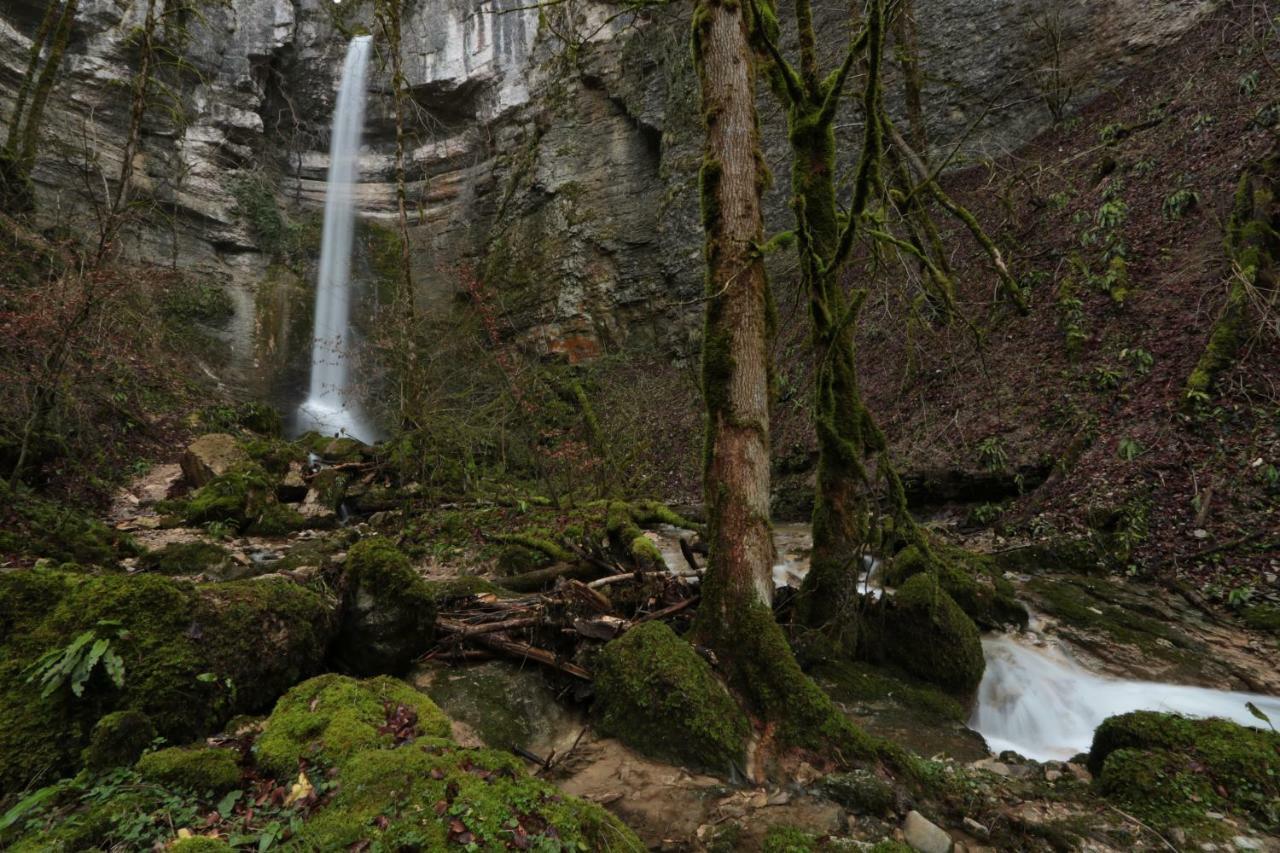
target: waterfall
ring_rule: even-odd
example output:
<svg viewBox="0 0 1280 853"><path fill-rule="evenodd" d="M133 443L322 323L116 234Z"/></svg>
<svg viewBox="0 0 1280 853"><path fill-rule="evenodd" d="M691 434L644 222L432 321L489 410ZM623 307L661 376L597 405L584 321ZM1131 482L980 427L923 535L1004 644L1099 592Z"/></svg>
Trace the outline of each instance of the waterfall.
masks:
<svg viewBox="0 0 1280 853"><path fill-rule="evenodd" d="M365 424L359 412L349 374L348 351L352 342L350 319L352 249L355 218L355 189L359 179L359 159L366 100L366 73L372 37L360 35L351 41L347 52L333 119L320 261L316 288L313 350L309 396L299 411L300 428L330 434L340 433L368 442L373 431Z"/></svg>

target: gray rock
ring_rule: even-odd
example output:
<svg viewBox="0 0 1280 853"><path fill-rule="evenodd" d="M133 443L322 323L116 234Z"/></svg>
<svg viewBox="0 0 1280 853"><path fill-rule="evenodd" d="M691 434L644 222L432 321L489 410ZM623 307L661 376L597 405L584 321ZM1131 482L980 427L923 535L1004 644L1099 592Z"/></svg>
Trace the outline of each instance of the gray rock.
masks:
<svg viewBox="0 0 1280 853"><path fill-rule="evenodd" d="M909 812L903 825L903 831L907 844L919 853L951 853L953 844L951 838L947 832L931 822L917 811Z"/></svg>

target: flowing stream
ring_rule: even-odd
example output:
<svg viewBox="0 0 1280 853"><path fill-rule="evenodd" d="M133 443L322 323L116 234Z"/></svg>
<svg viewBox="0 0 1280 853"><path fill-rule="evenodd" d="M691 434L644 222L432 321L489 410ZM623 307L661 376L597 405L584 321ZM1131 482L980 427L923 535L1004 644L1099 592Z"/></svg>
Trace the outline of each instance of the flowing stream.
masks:
<svg viewBox="0 0 1280 853"><path fill-rule="evenodd" d="M368 442L375 436L359 412L349 373L348 351L351 345L350 315L352 252L355 218L354 190L359 180L359 160L366 101L366 75L372 40L370 36L356 36L349 45L339 89L332 129L321 251L316 291L313 348L309 395L298 412L299 429L331 434L342 434Z"/></svg>
<svg viewBox="0 0 1280 853"><path fill-rule="evenodd" d="M1022 636L989 636L983 639L986 668L969 726L983 736L994 753L1010 750L1039 761L1064 760L1089 749L1095 729L1109 716L1140 710L1173 712L1196 717L1222 717L1247 726L1265 725L1250 713L1246 703L1252 703L1280 726L1280 698L1181 685L1115 679L1099 676L1085 669L1060 648Z"/></svg>
<svg viewBox="0 0 1280 853"><path fill-rule="evenodd" d="M1247 726L1265 726L1246 706L1250 702L1280 727L1280 697L1153 682L1112 678L1094 673L1072 658L1069 652L1036 633L1017 635L989 635L982 640L986 667L968 726L983 736L993 753L1011 750L1037 761L1065 760L1089 749L1095 729L1109 716L1140 710L1173 712L1196 717L1222 717ZM773 570L775 586L799 588L808 570L812 538L808 524L777 524L774 530L778 558ZM664 526L654 537L673 573L690 573L679 548L680 530ZM861 580L863 592L878 597L882 591L876 582L879 562L867 560Z"/></svg>

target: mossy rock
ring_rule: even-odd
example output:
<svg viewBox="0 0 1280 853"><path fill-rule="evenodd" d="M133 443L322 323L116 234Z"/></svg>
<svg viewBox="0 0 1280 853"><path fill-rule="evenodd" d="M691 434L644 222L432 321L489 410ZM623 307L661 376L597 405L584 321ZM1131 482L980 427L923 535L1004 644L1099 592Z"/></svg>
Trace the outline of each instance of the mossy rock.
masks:
<svg viewBox="0 0 1280 853"><path fill-rule="evenodd" d="M891 586L899 586L908 579L924 572L934 572L942 587L970 618L983 628L994 629L1013 624L1025 629L1028 619L1027 610L1016 599L1013 585L1004 578L995 561L988 555L976 553L935 541L929 547L934 559L928 559L916 545L908 546L892 559L885 568L885 582Z"/></svg>
<svg viewBox="0 0 1280 853"><path fill-rule="evenodd" d="M231 750L205 747L178 747L165 749L146 754L137 762L136 769L144 780L161 785L189 790L195 792L208 792L214 795L223 794L239 787L241 774L235 753Z"/></svg>
<svg viewBox="0 0 1280 853"><path fill-rule="evenodd" d="M580 729L581 721L560 705L555 690L537 669L506 661L493 661L463 668L448 668L434 665L415 673L413 683L431 697L450 718L464 723L489 747L511 751L521 748L545 754L559 735Z"/></svg>
<svg viewBox="0 0 1280 853"><path fill-rule="evenodd" d="M382 730L400 706L410 711L415 721L399 734L416 737L447 738L451 731L448 719L428 697L404 683L388 677L380 677L364 681L330 673L299 684L282 697L265 723L255 748L259 765L277 776L286 777L295 774L302 759L335 767L360 751L392 746L396 743L396 735Z"/></svg>
<svg viewBox="0 0 1280 853"><path fill-rule="evenodd" d="M342 668L357 675L402 674L417 656L434 642L435 596L429 586L413 569L407 557L389 538L375 537L362 540L350 549L346 559L344 576L347 587L340 633L335 649L335 658Z"/></svg>
<svg viewBox="0 0 1280 853"><path fill-rule="evenodd" d="M253 463L239 465L210 481L196 492L186 504L184 515L188 524L199 526L212 522L229 524L242 531L247 530L263 513L274 494L274 484L263 468Z"/></svg>
<svg viewBox="0 0 1280 853"><path fill-rule="evenodd" d="M1255 820L1260 828L1270 827L1280 803L1280 736L1274 732L1244 727L1223 719L1193 719L1165 713L1140 711L1108 718L1096 731L1087 761L1102 794L1162 830L1175 826L1212 833L1214 821L1206 817L1206 811L1229 812Z"/></svg>
<svg viewBox="0 0 1280 853"><path fill-rule="evenodd" d="M617 737L640 751L653 756L672 759L723 773L742 762L749 726L746 717L704 659L665 624L657 621L640 625L605 646L596 664L596 713L600 732Z"/></svg>
<svg viewBox="0 0 1280 853"><path fill-rule="evenodd" d="M497 558L497 569L500 574L507 577L521 575L551 565L551 558L541 551L537 551L517 544L510 544L503 547Z"/></svg>
<svg viewBox="0 0 1280 853"><path fill-rule="evenodd" d="M959 695L971 695L980 683L985 665L979 633L975 624L931 574L916 574L899 588L886 615L887 653L891 659L911 674Z"/></svg>
<svg viewBox="0 0 1280 853"><path fill-rule="evenodd" d="M312 526L311 522L297 510L291 506L279 503L269 503L255 521L248 528L249 534L267 537L284 537L291 533L307 529Z"/></svg>
<svg viewBox="0 0 1280 853"><path fill-rule="evenodd" d="M147 552L138 560L138 569L165 575L193 575L205 573L223 576L232 563L231 553L221 546L211 542L197 541L195 542L171 543L160 549Z"/></svg>
<svg viewBox="0 0 1280 853"><path fill-rule="evenodd" d="M1091 539L1063 539L1035 543L991 554L991 559L999 570L1030 574L1054 572L1067 572L1085 575L1098 572L1106 567L1106 557Z"/></svg>
<svg viewBox="0 0 1280 853"><path fill-rule="evenodd" d="M235 714L263 711L292 684L320 670L333 630L334 604L316 593L278 578L198 586L155 575L84 575L35 569L0 573L0 757L0 791L19 790L38 774L63 774L76 770L97 720L114 711L135 710L149 716L158 734L173 742L187 742L211 732ZM42 699L37 685L26 682L25 670L44 653L64 647L105 620L120 622L127 635L111 642L125 664L124 687L116 688L100 669L94 672L80 698L63 688Z"/></svg>
<svg viewBox="0 0 1280 853"><path fill-rule="evenodd" d="M156 738L156 730L151 720L146 714L132 710L114 712L103 716L93 728L89 743L82 755L84 767L92 771L97 772L115 767L132 766Z"/></svg>
<svg viewBox="0 0 1280 853"><path fill-rule="evenodd" d="M456 845L482 850L507 850L515 840L534 849L613 851L641 851L645 849L632 832L600 806L563 795L551 785L528 776L519 759L500 751L460 749L448 741L427 740L392 749L367 750L351 756L338 767L336 797L302 825L296 841L302 850L346 850L370 841L372 849L444 850Z"/></svg>

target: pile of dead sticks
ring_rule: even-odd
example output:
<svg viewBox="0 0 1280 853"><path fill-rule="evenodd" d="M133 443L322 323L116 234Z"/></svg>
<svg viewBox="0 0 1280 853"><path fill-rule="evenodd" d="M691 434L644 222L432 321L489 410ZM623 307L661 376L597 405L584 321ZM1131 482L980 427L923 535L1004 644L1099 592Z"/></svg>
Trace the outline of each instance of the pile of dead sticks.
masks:
<svg viewBox="0 0 1280 853"><path fill-rule="evenodd" d="M502 657L530 661L584 681L593 679L588 664L595 650L639 624L655 620L674 621L691 619L698 600L698 576L679 576L665 572L633 572L606 576L590 582L560 577L552 591L507 598L488 593L456 601L436 615L437 644L422 659L464 663Z"/></svg>

